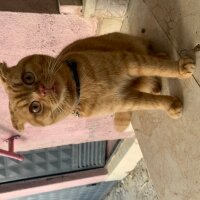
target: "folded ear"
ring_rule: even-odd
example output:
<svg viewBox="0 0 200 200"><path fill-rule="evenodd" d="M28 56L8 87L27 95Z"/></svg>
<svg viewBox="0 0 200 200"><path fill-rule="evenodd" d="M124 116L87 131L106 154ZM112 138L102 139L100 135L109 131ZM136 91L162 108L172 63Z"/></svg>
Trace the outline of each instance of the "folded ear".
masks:
<svg viewBox="0 0 200 200"><path fill-rule="evenodd" d="M0 81L4 83L4 81L5 83L7 78L6 77L7 71L8 67L7 69L7 65L4 61L3 63L0 63Z"/></svg>
<svg viewBox="0 0 200 200"><path fill-rule="evenodd" d="M12 108L11 104L9 102L9 106L11 121L13 126L16 130L20 132L24 130L24 122L19 115L19 114L17 110Z"/></svg>

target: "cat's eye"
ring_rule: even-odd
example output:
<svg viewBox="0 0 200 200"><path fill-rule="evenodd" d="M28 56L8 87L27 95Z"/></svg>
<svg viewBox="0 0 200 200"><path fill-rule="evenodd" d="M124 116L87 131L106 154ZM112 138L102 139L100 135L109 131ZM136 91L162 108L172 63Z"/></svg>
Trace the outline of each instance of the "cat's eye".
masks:
<svg viewBox="0 0 200 200"><path fill-rule="evenodd" d="M25 72L22 76L22 80L24 83L28 85L33 85L31 84L35 83L35 77L33 73L29 72Z"/></svg>
<svg viewBox="0 0 200 200"><path fill-rule="evenodd" d="M30 105L29 107L29 111L32 113L37 113L41 112L42 108L41 104L39 104L41 103L37 101L33 101Z"/></svg>

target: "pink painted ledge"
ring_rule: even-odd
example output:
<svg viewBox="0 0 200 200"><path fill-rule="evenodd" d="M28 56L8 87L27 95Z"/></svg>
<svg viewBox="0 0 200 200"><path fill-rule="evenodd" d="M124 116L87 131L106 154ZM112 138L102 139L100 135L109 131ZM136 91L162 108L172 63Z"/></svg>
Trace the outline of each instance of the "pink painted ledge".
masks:
<svg viewBox="0 0 200 200"><path fill-rule="evenodd" d="M3 28L0 31L0 42L1 46L0 51L0 61L5 61L10 66L15 65L19 60L25 56L32 54L47 54L52 56L56 56L64 47L76 40L87 37L92 36L96 34L97 23L97 19L85 19L79 16L71 14L64 15L52 14L42 14L24 13L4 12L0 12L0 23Z"/></svg>
<svg viewBox="0 0 200 200"><path fill-rule="evenodd" d="M17 198L41 193L54 191L59 190L85 185L102 182L106 180L107 174L107 170L103 168L99 168L101 169L90 170L79 172L63 175L56 176L49 178L42 178L35 180L30 180L18 183L12 183L1 185L0 190L0 199L3 200L8 200L12 198Z"/></svg>
<svg viewBox="0 0 200 200"><path fill-rule="evenodd" d="M22 57L35 53L48 54L54 56L58 54L62 49L62 48L75 40L94 35L96 30L97 24L95 19L85 19L78 16L69 14L65 15L34 14L26 13L0 12L0 23L4 28L0 29L0 42L1 46L0 51L0 60L3 60L7 62L9 66L15 65ZM15 141L15 151L26 151L36 149L65 145L70 144L75 144L94 141L107 140L112 140L130 137L133 135L133 132L119 133L114 130L112 116L106 116L92 119L79 119L75 118L67 119L55 125L43 128L38 128L27 126L24 133L21 136L21 138ZM2 141L13 135L18 134L12 127L9 114L8 105L8 99L3 89L0 86L0 149L7 150L7 143Z"/></svg>

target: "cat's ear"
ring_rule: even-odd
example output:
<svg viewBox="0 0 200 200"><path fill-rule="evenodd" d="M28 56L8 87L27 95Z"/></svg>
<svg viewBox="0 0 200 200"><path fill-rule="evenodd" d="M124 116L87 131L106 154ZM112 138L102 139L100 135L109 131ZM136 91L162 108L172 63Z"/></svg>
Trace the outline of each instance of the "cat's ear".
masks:
<svg viewBox="0 0 200 200"><path fill-rule="evenodd" d="M4 62L2 63L0 63L0 82L1 82L5 83L7 79L6 76L7 78L7 73L8 69L7 71L8 68L6 63Z"/></svg>
<svg viewBox="0 0 200 200"><path fill-rule="evenodd" d="M17 110L13 108L12 107L10 103L9 102L9 106L11 121L13 126L17 131L22 132L24 129L24 124L25 122L21 119L20 118L20 117Z"/></svg>

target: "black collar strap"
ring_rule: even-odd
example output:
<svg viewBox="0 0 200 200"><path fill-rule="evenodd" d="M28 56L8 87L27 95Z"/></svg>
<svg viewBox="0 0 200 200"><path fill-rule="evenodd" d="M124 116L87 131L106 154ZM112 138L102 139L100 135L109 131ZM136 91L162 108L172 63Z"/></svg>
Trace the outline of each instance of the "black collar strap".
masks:
<svg viewBox="0 0 200 200"><path fill-rule="evenodd" d="M80 82L77 70L77 65L76 61L72 60L67 60L65 61L66 63L69 67L71 71L72 75L73 78L76 84L76 90L78 102L79 102L80 96Z"/></svg>

